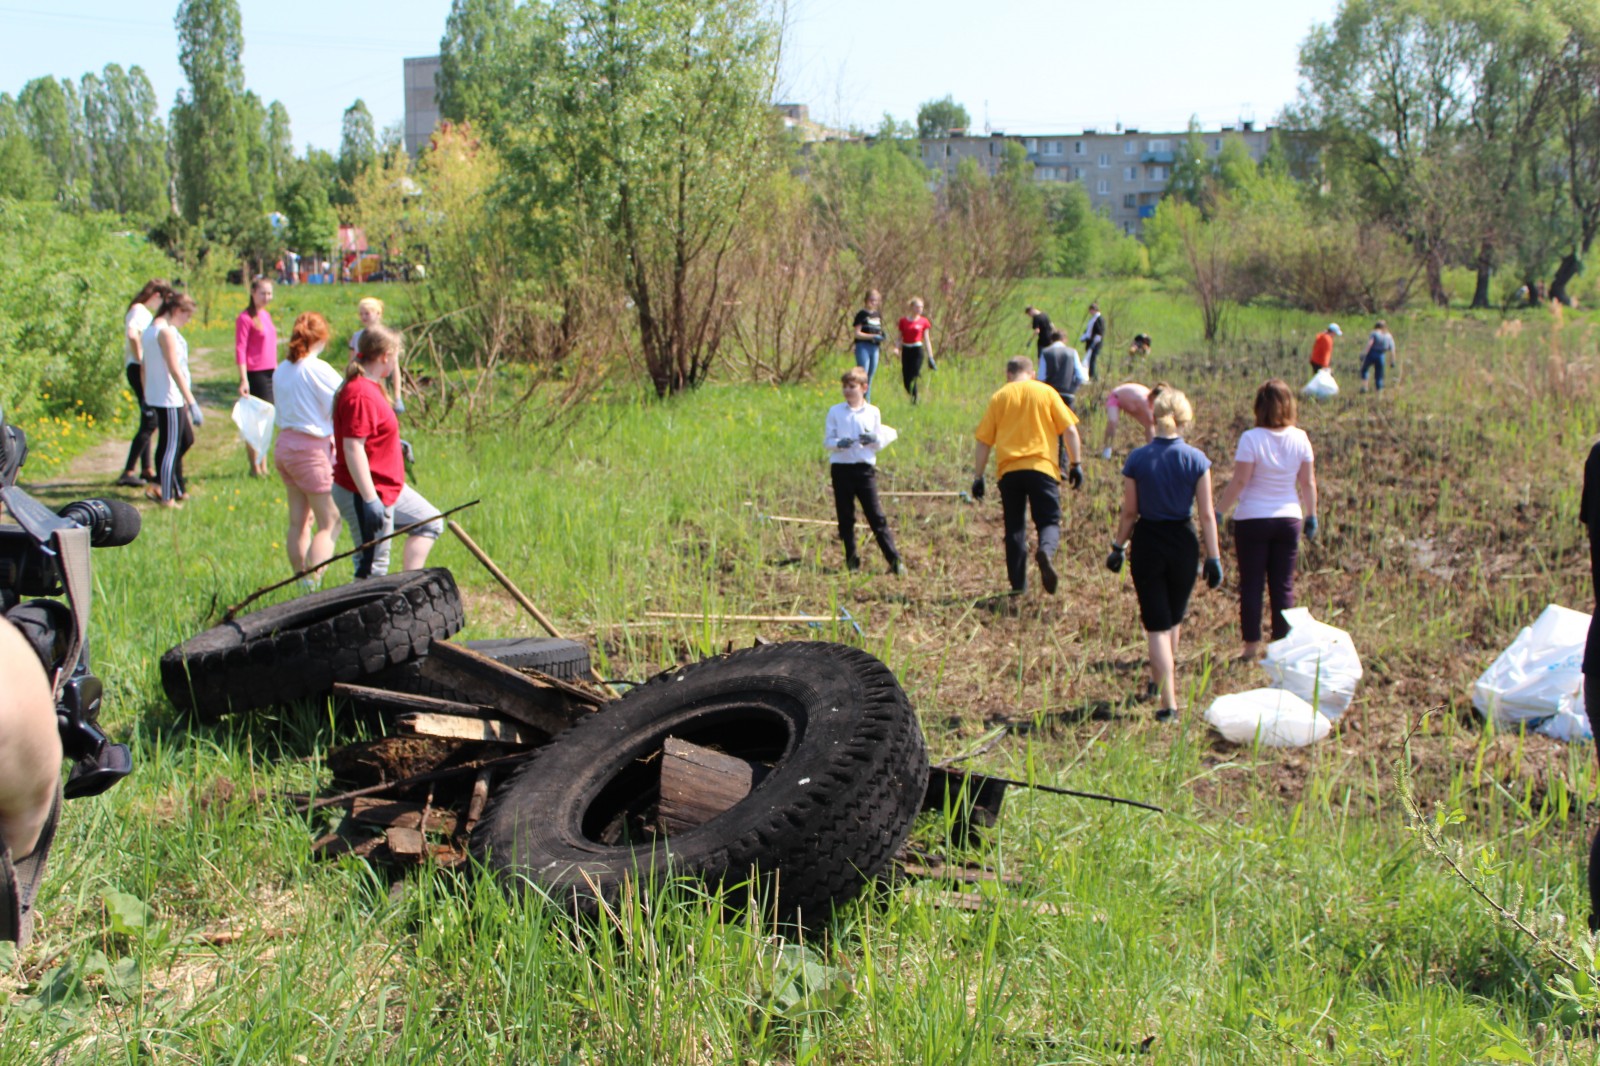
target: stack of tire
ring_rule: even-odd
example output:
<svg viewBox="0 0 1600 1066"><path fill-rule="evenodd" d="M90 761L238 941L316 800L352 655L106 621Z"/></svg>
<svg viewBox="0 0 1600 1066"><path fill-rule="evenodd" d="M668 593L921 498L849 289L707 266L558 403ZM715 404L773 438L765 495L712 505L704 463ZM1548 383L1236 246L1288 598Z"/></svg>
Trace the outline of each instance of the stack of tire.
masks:
<svg viewBox="0 0 1600 1066"><path fill-rule="evenodd" d="M872 655L847 646L816 641L756 646L666 672L640 685L540 748L498 788L470 842L474 853L512 892L536 891L566 910L592 915L631 884L647 888L683 875L724 890L734 906L754 897L786 918L809 919L852 897L886 868L908 836L926 790L929 764L917 716L892 672ZM455 634L464 623L459 593L449 570L429 569L353 583L242 616L173 648L160 660L163 685L174 705L210 721L224 714L325 695L336 682L371 684L450 699L416 669L432 643ZM662 836L641 817L659 798L660 753L669 737L718 750L761 768L751 793L703 824ZM563 679L588 673L588 651L572 641L523 640L468 642L468 646L513 667L530 667Z"/></svg>

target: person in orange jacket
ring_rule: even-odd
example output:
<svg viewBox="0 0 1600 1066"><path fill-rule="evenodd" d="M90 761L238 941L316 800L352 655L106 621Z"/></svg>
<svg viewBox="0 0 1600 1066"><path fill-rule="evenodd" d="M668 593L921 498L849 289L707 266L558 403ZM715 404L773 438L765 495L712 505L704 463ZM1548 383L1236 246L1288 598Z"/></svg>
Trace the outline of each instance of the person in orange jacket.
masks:
<svg viewBox="0 0 1600 1066"><path fill-rule="evenodd" d="M1342 331L1337 324L1333 323L1315 337L1311 350L1310 361L1313 372L1329 368L1331 364L1335 338L1342 336Z"/></svg>

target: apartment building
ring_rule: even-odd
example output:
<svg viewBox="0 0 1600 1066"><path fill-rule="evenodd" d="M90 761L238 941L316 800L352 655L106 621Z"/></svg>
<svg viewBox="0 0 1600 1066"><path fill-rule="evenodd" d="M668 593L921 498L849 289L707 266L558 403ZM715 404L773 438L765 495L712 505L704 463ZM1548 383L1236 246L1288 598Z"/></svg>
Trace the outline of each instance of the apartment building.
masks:
<svg viewBox="0 0 1600 1066"><path fill-rule="evenodd" d="M1121 127L1107 133L1088 128L1076 134L1018 135L997 132L987 135L969 135L957 130L946 137L921 140L920 156L939 181L947 179L965 159L972 159L991 176L998 171L1011 142L1022 145L1037 182L1083 182L1094 208L1107 214L1126 234L1139 234L1144 220L1152 216L1171 176L1172 167L1189 133L1151 133ZM1258 163L1270 145L1272 129L1256 129L1250 121L1200 133L1208 155L1219 153L1226 138L1235 137L1242 139Z"/></svg>
<svg viewBox="0 0 1600 1066"><path fill-rule="evenodd" d="M407 152L414 158L427 146L441 117L436 97L436 83L441 64L440 55L405 58L403 62L404 76L404 143Z"/></svg>

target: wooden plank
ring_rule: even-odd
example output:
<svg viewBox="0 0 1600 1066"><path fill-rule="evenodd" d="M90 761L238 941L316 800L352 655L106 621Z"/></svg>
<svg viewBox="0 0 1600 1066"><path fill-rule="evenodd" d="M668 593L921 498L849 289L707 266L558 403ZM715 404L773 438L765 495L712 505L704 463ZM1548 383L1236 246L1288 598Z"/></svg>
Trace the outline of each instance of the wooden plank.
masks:
<svg viewBox="0 0 1600 1066"><path fill-rule="evenodd" d="M383 836L379 835L363 838L358 840L340 832L333 832L322 837L312 843L312 855L320 859L332 859L349 853L363 858L370 857L375 850L385 842Z"/></svg>
<svg viewBox="0 0 1600 1066"><path fill-rule="evenodd" d="M427 696L399 692L368 686L336 683L332 690L334 695L346 698L360 706L398 714L411 713L427 713L466 716L484 716L493 713L493 707L474 703L464 703Z"/></svg>
<svg viewBox="0 0 1600 1066"><path fill-rule="evenodd" d="M384 839L390 851L396 858L408 860L420 860L425 850L425 841L420 830L395 826L386 830Z"/></svg>
<svg viewBox="0 0 1600 1066"><path fill-rule="evenodd" d="M669 736L663 744L660 797L658 812L662 826L669 833L701 825L730 808L750 793L766 769L759 765Z"/></svg>
<svg viewBox="0 0 1600 1066"><path fill-rule="evenodd" d="M583 712L561 691L538 682L521 672L471 650L448 642L434 641L419 668L421 676L440 683L466 696L473 702L487 705L498 715L511 718L551 736L566 730Z"/></svg>
<svg viewBox="0 0 1600 1066"><path fill-rule="evenodd" d="M480 771L475 778L463 827L463 833L470 834L474 829L481 818L486 806L492 774L490 770L485 769Z"/></svg>
<svg viewBox="0 0 1600 1066"><path fill-rule="evenodd" d="M451 713L410 713L399 718L396 723L400 733L407 735L530 746L543 742L545 733L520 724L492 718L466 717Z"/></svg>
<svg viewBox="0 0 1600 1066"><path fill-rule="evenodd" d="M424 808L419 804L373 797L363 797L352 801L351 818L360 823L388 828L425 829L429 832L453 834L458 823L457 815L449 809L428 808L426 825L423 820Z"/></svg>

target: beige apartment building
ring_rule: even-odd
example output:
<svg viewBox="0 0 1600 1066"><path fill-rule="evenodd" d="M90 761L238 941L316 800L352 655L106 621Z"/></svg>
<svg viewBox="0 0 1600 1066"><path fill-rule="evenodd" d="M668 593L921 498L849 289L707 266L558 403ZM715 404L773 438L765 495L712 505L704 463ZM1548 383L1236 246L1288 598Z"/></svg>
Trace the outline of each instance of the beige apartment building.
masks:
<svg viewBox="0 0 1600 1066"><path fill-rule="evenodd" d="M920 141L921 160L943 180L952 175L963 159L974 159L983 170L991 175L998 171L1010 142L1022 145L1038 182L1083 182L1094 208L1108 215L1125 233L1139 235L1144 220L1152 216L1171 176L1173 164L1188 132L1150 133L1130 128L1105 132L1088 129L1076 134L1018 135L996 132L986 135L971 135L955 130L950 136ZM1216 155L1229 136L1242 139L1257 162L1268 152L1272 129L1255 129L1252 122L1242 122L1239 126L1200 131L1208 155Z"/></svg>

